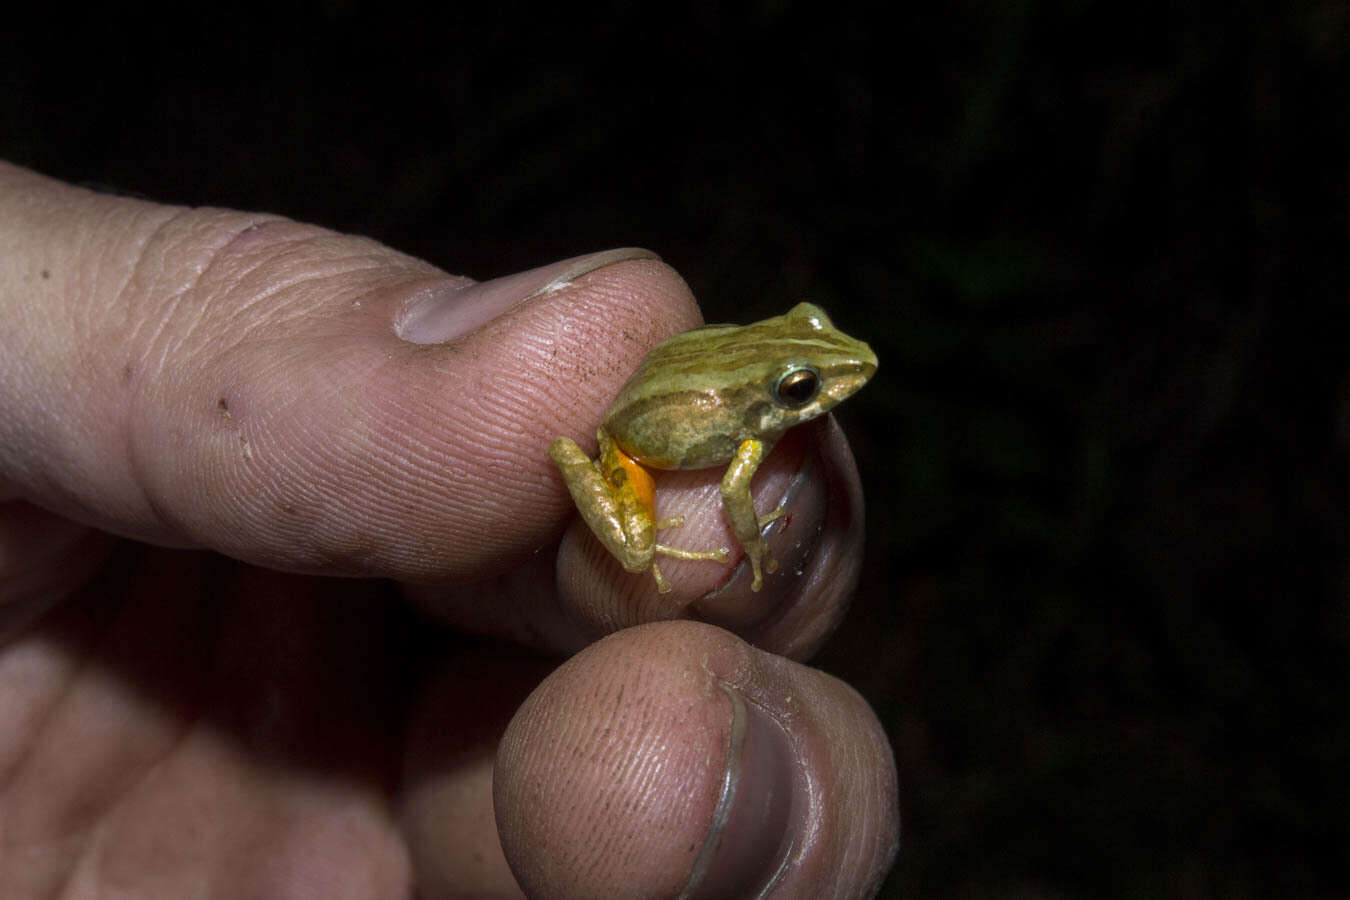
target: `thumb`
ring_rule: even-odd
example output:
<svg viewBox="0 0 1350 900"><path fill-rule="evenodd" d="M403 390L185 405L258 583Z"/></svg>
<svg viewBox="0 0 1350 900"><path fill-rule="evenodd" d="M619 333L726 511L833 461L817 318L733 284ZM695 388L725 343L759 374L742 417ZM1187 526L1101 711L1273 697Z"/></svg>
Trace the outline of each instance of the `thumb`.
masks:
<svg viewBox="0 0 1350 900"><path fill-rule="evenodd" d="M290 570L434 581L470 577L499 569L556 536L564 506L543 451L569 420L594 416L578 407L576 378L628 369L650 344L696 322L697 311L682 280L647 251L611 251L480 284L376 244L271 216L214 209L185 209L90 193L0 162L0 357L0 496L16 497L105 530L160 544L210 547L247 561ZM600 347L563 323L599 311L629 320L615 326L632 341Z"/></svg>

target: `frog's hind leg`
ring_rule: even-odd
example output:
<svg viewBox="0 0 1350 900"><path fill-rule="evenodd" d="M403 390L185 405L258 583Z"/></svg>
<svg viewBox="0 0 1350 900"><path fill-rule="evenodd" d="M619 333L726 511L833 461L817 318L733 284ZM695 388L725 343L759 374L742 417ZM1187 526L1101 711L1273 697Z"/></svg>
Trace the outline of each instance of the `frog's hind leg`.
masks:
<svg viewBox="0 0 1350 900"><path fill-rule="evenodd" d="M654 553L680 559L712 561L726 563L729 559L729 551L726 547L707 551L695 551L672 547L661 543L656 543L653 548ZM661 573L654 558L650 567L656 581L659 593L669 593L671 586ZM685 523L681 515L656 522L657 530L672 527L680 527Z"/></svg>
<svg viewBox="0 0 1350 900"><path fill-rule="evenodd" d="M560 437L553 441L548 453L557 466L580 514L592 532L628 572L640 572L647 567L651 559L653 535L650 528L642 529L640 515L634 516L634 504L627 490L617 489L604 477L604 467L600 460L591 460L577 444L568 438Z"/></svg>
<svg viewBox="0 0 1350 900"><path fill-rule="evenodd" d="M726 547L708 551L693 551L670 547L666 545L657 543L653 549L655 553L680 559L713 561L722 563L726 563L729 559L729 551ZM672 587L662 574L654 558L650 567L657 586L658 592L663 594L671 591Z"/></svg>
<svg viewBox="0 0 1350 900"><path fill-rule="evenodd" d="M728 561L730 552L728 548L719 548L707 551L696 551L677 548L656 542L653 552L681 559L696 560L710 560L724 563ZM669 528L682 527L685 523L684 517L679 515L656 521L655 530L659 531Z"/></svg>
<svg viewBox="0 0 1350 900"><path fill-rule="evenodd" d="M665 578L661 572L658 565L653 558L650 569L657 586L658 593L663 594L669 593L672 589L672 585Z"/></svg>
<svg viewBox="0 0 1350 900"><path fill-rule="evenodd" d="M658 543L653 547L656 553L676 558L690 560L706 560L726 563L729 559L729 548L718 548L707 551L696 551L681 549Z"/></svg>

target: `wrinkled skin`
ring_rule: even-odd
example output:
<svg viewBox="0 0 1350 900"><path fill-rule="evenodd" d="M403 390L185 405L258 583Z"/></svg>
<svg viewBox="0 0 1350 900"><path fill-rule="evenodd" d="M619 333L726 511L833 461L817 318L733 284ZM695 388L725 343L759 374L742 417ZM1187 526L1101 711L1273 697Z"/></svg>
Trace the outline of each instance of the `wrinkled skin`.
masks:
<svg viewBox="0 0 1350 900"><path fill-rule="evenodd" d="M658 340L698 323L697 307L680 277L648 254L616 253L477 284L375 244L267 215L161 205L85 192L0 163L0 597L0 897L135 897L674 896L698 877L708 895L775 881L780 896L864 896L874 892L897 850L896 781L889 747L871 710L848 686L801 664L837 623L861 562L860 491L845 442L828 422L779 446L754 484L762 509L788 496L791 522L770 538L785 573L751 595L745 571L671 563L672 594L621 570L575 521L545 449L557 433L583 439L631 368ZM696 545L727 544L714 472L672 473L661 496L689 520L681 537ZM737 800L726 827L719 802L729 783Z"/></svg>

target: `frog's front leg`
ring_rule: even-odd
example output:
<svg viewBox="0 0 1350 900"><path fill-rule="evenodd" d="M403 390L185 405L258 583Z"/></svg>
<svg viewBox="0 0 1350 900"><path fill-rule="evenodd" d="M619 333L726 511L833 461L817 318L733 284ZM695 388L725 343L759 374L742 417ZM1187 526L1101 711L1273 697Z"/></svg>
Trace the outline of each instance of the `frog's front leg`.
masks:
<svg viewBox="0 0 1350 900"><path fill-rule="evenodd" d="M765 442L755 439L746 439L740 444L722 479L721 490L724 505L730 525L751 564L753 577L751 591L760 591L763 582L762 573L776 571L777 565L762 535L762 528L785 513L782 506L762 518L757 517L750 492L751 481L765 454Z"/></svg>

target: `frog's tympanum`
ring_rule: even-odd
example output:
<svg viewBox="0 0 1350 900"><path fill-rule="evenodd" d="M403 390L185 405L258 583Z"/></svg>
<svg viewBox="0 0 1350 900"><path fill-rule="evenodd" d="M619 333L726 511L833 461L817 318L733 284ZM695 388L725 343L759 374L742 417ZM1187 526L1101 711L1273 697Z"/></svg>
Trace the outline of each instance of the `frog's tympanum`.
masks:
<svg viewBox="0 0 1350 900"><path fill-rule="evenodd" d="M654 511L654 482L647 469L697 469L728 465L720 488L729 524L750 562L753 574L752 591L761 589L764 571L774 572L777 566L761 533L764 527L785 513L782 506L761 518L755 511L749 488L757 467L788 428L820 416L859 389L874 373L878 360L868 345L836 330L823 310L802 302L783 315L744 326L709 325L674 336L653 348L616 396L597 432L599 455L594 461L570 438L558 437L548 450L587 525L628 572L650 569L661 593L671 590L653 555L727 562L729 550L690 551L655 542L656 531L684 524L682 516L656 521Z"/></svg>

